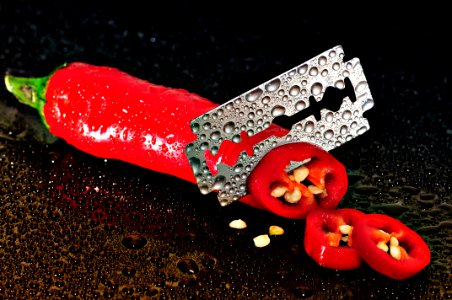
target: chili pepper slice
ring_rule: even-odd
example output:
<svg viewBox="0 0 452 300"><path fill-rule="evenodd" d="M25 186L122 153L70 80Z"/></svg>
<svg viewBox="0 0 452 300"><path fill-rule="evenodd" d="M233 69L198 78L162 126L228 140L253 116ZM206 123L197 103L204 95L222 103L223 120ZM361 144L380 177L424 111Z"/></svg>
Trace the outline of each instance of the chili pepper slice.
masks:
<svg viewBox="0 0 452 300"><path fill-rule="evenodd" d="M274 148L261 159L249 176L248 181L249 195L243 197L241 201L257 208L264 209L284 217L290 218L303 219L317 206L324 209L334 209L346 193L348 182L346 171L343 165L328 152L312 144L304 142L286 144ZM311 160L289 173L285 170L291 162L303 162L307 160Z"/></svg>
<svg viewBox="0 0 452 300"><path fill-rule="evenodd" d="M366 214L358 210L349 208L335 210L325 210L319 209L315 210L308 215L306 219L306 225L304 239L304 246L308 255L321 266L338 270L349 270L358 268L361 264L362 260L357 250L353 246L352 235L353 229L357 220Z"/></svg>
<svg viewBox="0 0 452 300"><path fill-rule="evenodd" d="M417 233L398 220L386 215L378 214L369 214L357 220L352 233L353 245L366 263L378 272L391 278L398 280L409 278L422 270L429 264L431 255L428 245L425 242Z"/></svg>

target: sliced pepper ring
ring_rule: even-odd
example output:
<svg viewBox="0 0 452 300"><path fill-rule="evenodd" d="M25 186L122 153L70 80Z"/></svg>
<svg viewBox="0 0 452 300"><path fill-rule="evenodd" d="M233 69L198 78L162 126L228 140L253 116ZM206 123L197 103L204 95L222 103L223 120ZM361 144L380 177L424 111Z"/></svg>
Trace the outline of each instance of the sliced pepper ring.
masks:
<svg viewBox="0 0 452 300"><path fill-rule="evenodd" d="M398 220L386 215L378 214L369 214L364 217L357 220L352 234L353 244L363 259L370 266L378 272L391 278L398 280L405 279L414 275L422 270L429 264L431 255L429 248L420 235Z"/></svg>
<svg viewBox="0 0 452 300"><path fill-rule="evenodd" d="M348 181L346 171L343 165L338 161L329 153L321 148L312 144L303 142L282 145L273 149L263 157L251 173L248 179L248 186L249 194L241 199L241 201L257 208L267 210L281 216L288 218L303 219L317 206L324 209L334 209L345 194L348 186ZM301 162L311 160L303 166L309 168L308 180L315 185L314 189L316 188L326 191L317 199L312 195L317 192L309 188L305 188L304 184L298 182L286 185L290 194L295 188L299 189L301 199L295 203L290 203L283 201L272 195L274 188L274 184L280 182L288 182L290 176L286 171L287 166L292 162Z"/></svg>
<svg viewBox="0 0 452 300"><path fill-rule="evenodd" d="M337 270L349 270L358 268L361 264L362 260L357 250L353 247L352 234L354 226L358 219L366 215L359 210L348 208L334 210L323 210L319 209L312 212L306 217L306 225L304 239L304 246L308 255L321 266Z"/></svg>

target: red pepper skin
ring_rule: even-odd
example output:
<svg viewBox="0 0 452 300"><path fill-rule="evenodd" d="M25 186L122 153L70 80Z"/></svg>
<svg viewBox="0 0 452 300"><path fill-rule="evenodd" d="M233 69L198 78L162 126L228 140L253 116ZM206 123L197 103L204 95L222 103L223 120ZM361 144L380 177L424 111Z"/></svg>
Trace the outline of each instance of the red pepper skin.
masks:
<svg viewBox="0 0 452 300"><path fill-rule="evenodd" d="M334 209L346 193L348 185L348 180L345 167L328 152L310 143L301 142L287 144L274 148L262 158L251 173L248 179L248 186L249 194L241 199L241 201L257 208L267 210L286 218L303 219L314 209L318 206L323 209ZM306 164L311 171L308 179L313 183L317 182L327 190L328 195L317 202L306 194L306 201L301 200L296 204L285 203L270 195L270 187L273 182L286 182L288 178L285 170L291 161L296 161L301 162L311 158L313 160Z"/></svg>
<svg viewBox="0 0 452 300"><path fill-rule="evenodd" d="M334 210L325 210L319 209L312 212L306 217L306 225L304 239L304 246L308 255L321 266L337 270L350 270L358 268L361 264L362 260L357 250L353 246L353 241L351 235L348 235L348 241L346 246L340 246L339 244L342 234L338 227L342 225L349 225L353 227L358 219L364 216L364 213L358 210L349 208Z"/></svg>
<svg viewBox="0 0 452 300"><path fill-rule="evenodd" d="M386 215L378 214L369 214L356 221L352 234L353 244L365 262L379 273L396 280L402 280L411 277L426 267L430 262L431 253L428 246L422 238L414 231L398 220ZM404 248L406 252L399 261L391 256L391 255L377 247L378 242L381 241L382 234L380 230L382 230L397 238L400 245Z"/></svg>

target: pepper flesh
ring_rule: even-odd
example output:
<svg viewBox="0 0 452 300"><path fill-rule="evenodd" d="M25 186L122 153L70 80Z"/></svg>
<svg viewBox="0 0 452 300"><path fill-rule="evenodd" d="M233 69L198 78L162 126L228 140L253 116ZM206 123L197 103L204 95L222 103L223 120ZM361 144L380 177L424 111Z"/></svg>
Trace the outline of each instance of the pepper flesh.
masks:
<svg viewBox="0 0 452 300"><path fill-rule="evenodd" d="M399 280L409 278L422 270L429 264L431 255L428 245L425 242L417 233L398 220L386 215L378 214L370 214L356 221L352 236L354 246L367 264L380 273L394 279ZM390 247L394 247L397 253L391 252ZM382 245L387 245L387 248Z"/></svg>
<svg viewBox="0 0 452 300"><path fill-rule="evenodd" d="M323 209L334 209L345 194L348 186L348 181L346 171L343 165L339 162L328 152L312 144L303 142L282 145L273 149L263 157L251 173L248 179L248 184L249 194L242 198L241 201L257 208L267 210L286 218L303 219L314 209L318 206ZM326 191L327 195L316 200L312 192L303 185L293 181L287 173L285 168L292 162L301 162L311 159L305 165L310 171L307 179ZM301 200L296 203L287 203L271 195L274 183L280 183L291 191L296 187L300 188L301 196Z"/></svg>
<svg viewBox="0 0 452 300"><path fill-rule="evenodd" d="M321 266L338 270L349 270L358 268L361 264L362 260L357 250L353 247L352 234L354 225L358 218L364 217L364 213L358 210L349 208L334 210L325 210L319 209L312 212L306 217L306 225L304 239L304 246L308 255Z"/></svg>

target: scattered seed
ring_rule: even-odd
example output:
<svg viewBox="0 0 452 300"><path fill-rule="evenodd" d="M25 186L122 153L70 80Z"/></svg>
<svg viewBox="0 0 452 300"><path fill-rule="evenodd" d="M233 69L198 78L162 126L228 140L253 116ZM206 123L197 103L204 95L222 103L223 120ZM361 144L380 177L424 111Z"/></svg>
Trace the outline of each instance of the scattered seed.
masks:
<svg viewBox="0 0 452 300"><path fill-rule="evenodd" d="M271 196L276 197L276 198L281 197L288 191L287 187L283 186L278 186L274 188L271 192Z"/></svg>
<svg viewBox="0 0 452 300"><path fill-rule="evenodd" d="M305 166L300 166L300 167L294 170L293 172L294 182L295 180L298 184L299 183L306 179L309 174L309 169Z"/></svg>
<svg viewBox="0 0 452 300"><path fill-rule="evenodd" d="M260 248L263 247L264 247L270 244L270 239L268 235L266 234L262 235L260 235L254 238L253 239L255 246Z"/></svg>
<svg viewBox="0 0 452 300"><path fill-rule="evenodd" d="M317 195L324 193L325 193L325 190L318 187L314 185L309 185L308 188L311 192L312 194Z"/></svg>
<svg viewBox="0 0 452 300"><path fill-rule="evenodd" d="M282 227L274 225L273 225L269 227L269 234L272 235L283 235L284 233L284 229Z"/></svg>
<svg viewBox="0 0 452 300"><path fill-rule="evenodd" d="M300 190L296 187L295 187L293 191L294 192L286 192L284 195L284 199L288 202L293 204L298 202L299 201L300 201L302 195Z"/></svg>
<svg viewBox="0 0 452 300"><path fill-rule="evenodd" d="M339 231L343 234L345 235L349 235L351 233L352 227L352 226L345 224L344 225L340 225L339 227Z"/></svg>
<svg viewBox="0 0 452 300"><path fill-rule="evenodd" d="M385 252L388 252L389 248L385 242L384 241L380 241L377 245L377 247Z"/></svg>
<svg viewBox="0 0 452 300"><path fill-rule="evenodd" d="M239 219L235 220L234 220L229 223L229 227L236 229L243 229L247 227L247 225L243 220Z"/></svg>
<svg viewBox="0 0 452 300"><path fill-rule="evenodd" d="M391 256L397 260L400 260L401 258L401 251L399 246L392 246L392 244L389 248L389 252ZM391 239L392 241L392 238Z"/></svg>

